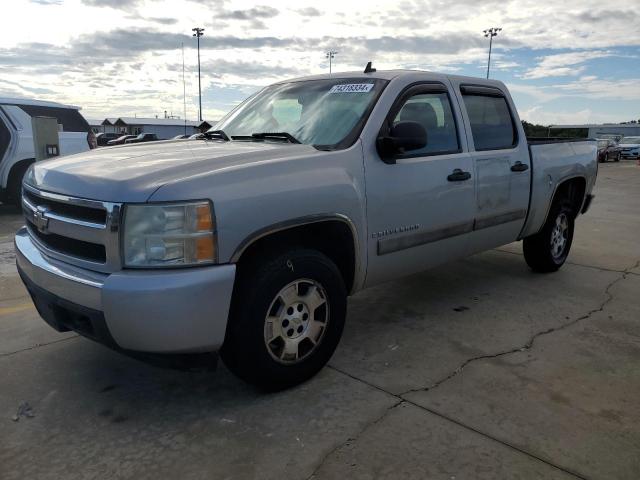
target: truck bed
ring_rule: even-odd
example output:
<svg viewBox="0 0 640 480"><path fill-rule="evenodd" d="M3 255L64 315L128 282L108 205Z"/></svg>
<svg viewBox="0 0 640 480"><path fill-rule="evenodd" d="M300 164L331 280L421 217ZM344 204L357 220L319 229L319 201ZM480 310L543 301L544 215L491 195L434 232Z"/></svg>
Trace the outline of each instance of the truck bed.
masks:
<svg viewBox="0 0 640 480"><path fill-rule="evenodd" d="M597 170L597 140L586 138L528 137L528 142L531 161L531 192L529 210L525 225L520 235L520 239L537 233L543 225L555 193L556 187L565 180L575 177L585 177L590 184L585 185L586 192L590 192L595 181Z"/></svg>

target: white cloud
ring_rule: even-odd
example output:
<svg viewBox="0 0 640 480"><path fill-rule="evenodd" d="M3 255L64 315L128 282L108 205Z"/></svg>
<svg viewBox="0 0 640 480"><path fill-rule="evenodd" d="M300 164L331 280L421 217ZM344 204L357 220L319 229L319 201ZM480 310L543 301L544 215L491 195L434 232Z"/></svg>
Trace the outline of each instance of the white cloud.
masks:
<svg viewBox="0 0 640 480"><path fill-rule="evenodd" d="M507 84L511 92L515 94L522 94L531 97L538 103L550 102L559 98L578 97L583 97L593 99L619 100L626 101L636 101L640 100L640 78L615 80L607 79L601 79L596 76L584 76L568 83L539 86L528 84L507 82Z"/></svg>
<svg viewBox="0 0 640 480"><path fill-rule="evenodd" d="M599 79L594 76L580 78L576 81L561 85L556 85L554 88L571 96L581 96L600 99L614 99L632 101L638 101L640 98L640 78L631 79L611 80Z"/></svg>
<svg viewBox="0 0 640 480"><path fill-rule="evenodd" d="M584 76L586 64L595 58L615 54L619 46L640 46L640 29L620 28L622 24L638 25L640 16L627 0L583 0L569 8L561 2L547 3L536 0L461 0L452 4L441 0L404 0L396 4L383 0L354 1L325 0L320 8L316 0L219 0L214 3L191 0L82 0L48 1L12 0L11 9L4 9L0 46L0 93L33 96L83 105L92 116L161 113L164 109L181 111L182 95L181 72L171 68L181 63L180 42L185 42L189 115L195 116L197 87L195 42L190 29L196 25L206 27L202 53L204 94L213 96L204 103L211 112L224 110L253 88L293 75L317 73L327 70L323 51L330 46L339 50L335 65L336 70L360 70L369 59L380 69L408 67L448 72L470 71L481 77L486 63L486 42L481 32L489 26L501 26L504 30L495 38L492 71L504 76L524 70L523 81L510 86L516 94L531 96L538 104L567 97L584 96L638 100L638 80L606 80ZM517 52L544 48L563 52L540 58L535 66L526 65ZM537 80L551 76L570 78L584 75L578 80L543 88ZM220 98L219 90L237 92L233 98ZM260 22L252 22L250 17L258 15Z"/></svg>
<svg viewBox="0 0 640 480"><path fill-rule="evenodd" d="M538 58L539 62L537 66L528 70L524 73L523 78L528 79L536 79L552 77L569 76L576 76L584 72L585 68L584 63L599 58L609 57L613 55L611 51L593 50L586 51L577 51L550 55Z"/></svg>

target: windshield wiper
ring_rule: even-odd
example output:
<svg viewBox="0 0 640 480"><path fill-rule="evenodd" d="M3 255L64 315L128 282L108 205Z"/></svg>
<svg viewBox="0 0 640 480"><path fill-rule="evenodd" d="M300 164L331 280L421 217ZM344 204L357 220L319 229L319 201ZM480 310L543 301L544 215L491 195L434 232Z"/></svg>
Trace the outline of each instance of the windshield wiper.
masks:
<svg viewBox="0 0 640 480"><path fill-rule="evenodd" d="M298 144L302 143L288 132L262 132L260 133L252 133L250 137L257 139L279 139L287 141L294 144Z"/></svg>
<svg viewBox="0 0 640 480"><path fill-rule="evenodd" d="M210 139L229 141L231 140L227 134L222 130L216 130L214 131L208 131L204 133L205 138Z"/></svg>

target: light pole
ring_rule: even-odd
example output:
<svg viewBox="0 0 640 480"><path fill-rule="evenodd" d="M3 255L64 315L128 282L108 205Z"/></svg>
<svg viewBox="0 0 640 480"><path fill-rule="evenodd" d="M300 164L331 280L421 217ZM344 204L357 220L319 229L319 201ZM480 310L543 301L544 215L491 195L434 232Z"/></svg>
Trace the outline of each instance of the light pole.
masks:
<svg viewBox="0 0 640 480"><path fill-rule="evenodd" d="M490 66L492 47L492 41L493 37L497 36L498 34L502 29L502 28L497 27L493 27L482 31L484 32L484 36L490 38L490 44L488 61L487 70L487 80L489 77Z"/></svg>
<svg viewBox="0 0 640 480"><path fill-rule="evenodd" d="M202 113L201 90L201 81L200 58L200 37L203 36L204 28L195 27L191 30L196 33L192 35L197 38L198 65L198 74L199 96L199 120L202 121Z"/></svg>
<svg viewBox="0 0 640 480"><path fill-rule="evenodd" d="M330 75L332 72L332 61L338 52L334 50L330 50L326 53L325 57L329 59L329 65Z"/></svg>

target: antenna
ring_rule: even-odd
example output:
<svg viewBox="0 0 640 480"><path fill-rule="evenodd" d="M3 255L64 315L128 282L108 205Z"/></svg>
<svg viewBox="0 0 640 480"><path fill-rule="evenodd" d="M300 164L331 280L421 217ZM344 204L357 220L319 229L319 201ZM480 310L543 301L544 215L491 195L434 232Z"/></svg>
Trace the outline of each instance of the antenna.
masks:
<svg viewBox="0 0 640 480"><path fill-rule="evenodd" d="M372 67L372 63L373 62L369 61L366 66L364 72L365 73L371 73L376 72L376 69Z"/></svg>

